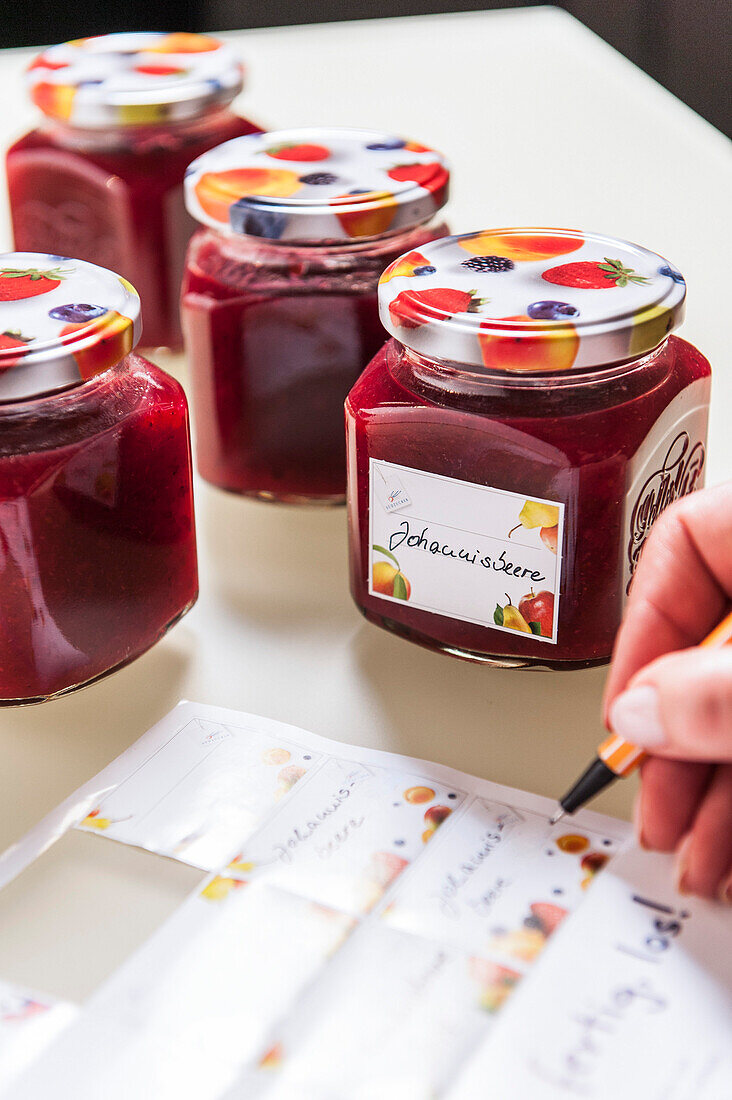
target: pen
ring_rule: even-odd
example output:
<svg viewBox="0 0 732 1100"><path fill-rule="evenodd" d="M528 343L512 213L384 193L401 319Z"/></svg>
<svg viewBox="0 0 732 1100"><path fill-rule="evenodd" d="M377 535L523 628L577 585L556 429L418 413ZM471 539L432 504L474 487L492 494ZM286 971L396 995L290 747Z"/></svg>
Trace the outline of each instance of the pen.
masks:
<svg viewBox="0 0 732 1100"><path fill-rule="evenodd" d="M572 814L616 779L628 775L642 762L646 755L645 751L612 733L598 747L596 758L559 802L559 808L551 819L551 825L555 824L567 814ZM700 644L703 647L720 647L732 641L732 611L730 611L720 623Z"/></svg>

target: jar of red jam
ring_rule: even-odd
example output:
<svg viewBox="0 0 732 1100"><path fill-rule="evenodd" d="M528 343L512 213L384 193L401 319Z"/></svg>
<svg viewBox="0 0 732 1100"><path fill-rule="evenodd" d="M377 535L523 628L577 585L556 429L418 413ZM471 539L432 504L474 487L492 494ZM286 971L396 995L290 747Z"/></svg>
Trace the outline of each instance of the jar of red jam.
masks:
<svg viewBox="0 0 732 1100"><path fill-rule="evenodd" d="M188 210L204 227L191 240L183 283L182 316L192 373L197 459L202 477L222 488L268 500L296 503L342 503L345 498L345 450L343 434L343 402L351 386L385 339L377 304L377 283L383 269L404 251L417 281L432 271L421 247L447 230L431 221L446 201L449 175L443 157L426 146L381 132L341 129L300 129L240 138L209 152L193 164L185 181Z"/></svg>
<svg viewBox="0 0 732 1100"><path fill-rule="evenodd" d="M500 229L443 239L422 249L430 273L419 281L402 258L385 270L378 287L381 319L392 336L352 389L346 404L352 593L367 619L428 647L501 667L534 666L569 669L601 664L609 658L629 585L652 524L668 503L702 485L710 383L710 365L696 349L671 333L682 317L686 286L680 273L662 257L625 241L577 231L549 229Z"/></svg>
<svg viewBox="0 0 732 1100"><path fill-rule="evenodd" d="M138 288L143 302L146 345L181 346L178 301L185 248L195 225L185 211L182 186L186 166L200 153L231 138L259 129L228 109L242 85L242 67L231 46L198 34L124 33L77 40L48 48L32 62L28 75L32 99L45 115L43 124L18 140L7 153L7 172L15 247L21 250L73 255L120 272Z"/></svg>
<svg viewBox="0 0 732 1100"><path fill-rule="evenodd" d="M197 599L197 575L187 405L180 385L133 350L140 334L140 298L125 279L94 265L65 257L17 252L0 256L0 705L41 701L90 682L129 662L153 645Z"/></svg>

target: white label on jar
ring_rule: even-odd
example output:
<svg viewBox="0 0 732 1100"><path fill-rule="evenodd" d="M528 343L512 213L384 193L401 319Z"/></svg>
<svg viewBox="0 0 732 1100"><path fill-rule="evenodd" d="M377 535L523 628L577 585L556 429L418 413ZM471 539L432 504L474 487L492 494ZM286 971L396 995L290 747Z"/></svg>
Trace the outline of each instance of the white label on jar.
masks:
<svg viewBox="0 0 732 1100"><path fill-rule="evenodd" d="M626 597L642 551L655 520L668 505L704 485L707 424L711 380L708 376L692 383L674 398L654 424L628 466L628 486L623 527L623 555L624 593Z"/></svg>
<svg viewBox="0 0 732 1100"><path fill-rule="evenodd" d="M378 460L370 459L370 484L369 593L374 597L510 633L532 633L537 641L556 643L564 508L563 503L523 495ZM395 485L400 492L396 509L389 494Z"/></svg>

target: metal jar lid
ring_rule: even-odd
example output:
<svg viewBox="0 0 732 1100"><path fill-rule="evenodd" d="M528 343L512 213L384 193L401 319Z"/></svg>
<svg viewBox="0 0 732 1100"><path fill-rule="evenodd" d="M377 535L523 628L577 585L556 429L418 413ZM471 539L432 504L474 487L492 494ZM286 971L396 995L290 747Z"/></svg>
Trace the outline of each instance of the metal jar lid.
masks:
<svg viewBox="0 0 732 1100"><path fill-rule="evenodd" d="M91 263L45 254L15 252L0 254L0 402L11 402L66 389L105 371L129 353L139 340L141 329L139 295L124 278Z"/></svg>
<svg viewBox="0 0 732 1100"><path fill-rule="evenodd" d="M139 126L198 117L212 107L230 103L243 87L243 71L241 63L231 45L200 34L135 32L113 34L75 40L50 47L37 56L28 68L28 79L32 100L48 116L81 128L102 128L108 126Z"/></svg>
<svg viewBox="0 0 732 1100"><path fill-rule="evenodd" d="M682 275L663 257L640 246L599 234L563 229L513 228L489 230L437 240L392 262L381 277L378 294L381 320L388 332L406 346L426 356L489 369L525 372L556 371L605 365L641 356L657 348L683 318L686 287Z"/></svg>
<svg viewBox="0 0 732 1100"><path fill-rule="evenodd" d="M278 241L347 241L371 238L418 225L428 220L447 200L450 171L442 155L421 144L384 132L349 129L310 128L278 131L235 138L203 154L189 166L185 182L187 210L200 222L222 231Z"/></svg>

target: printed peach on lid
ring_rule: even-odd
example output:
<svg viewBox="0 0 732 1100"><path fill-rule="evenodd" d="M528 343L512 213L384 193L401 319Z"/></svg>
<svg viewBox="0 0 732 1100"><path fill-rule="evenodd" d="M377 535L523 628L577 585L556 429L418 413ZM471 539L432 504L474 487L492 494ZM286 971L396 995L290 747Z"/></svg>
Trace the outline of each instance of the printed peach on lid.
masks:
<svg viewBox="0 0 732 1100"><path fill-rule="evenodd" d="M682 275L660 255L626 241L574 230L537 228L510 228L489 230L441 239L396 260L383 273L379 287L380 317L387 331L407 347L426 356L489 369L530 372L601 366L641 356L658 347L683 318L686 287Z"/></svg>
<svg viewBox="0 0 732 1100"><path fill-rule="evenodd" d="M309 128L279 131L236 138L204 154L192 163L186 177L186 204L190 213L200 222L221 231L279 241L319 242L369 239L424 223L446 203L450 172L442 155L421 144L381 131L322 128Z"/></svg>

